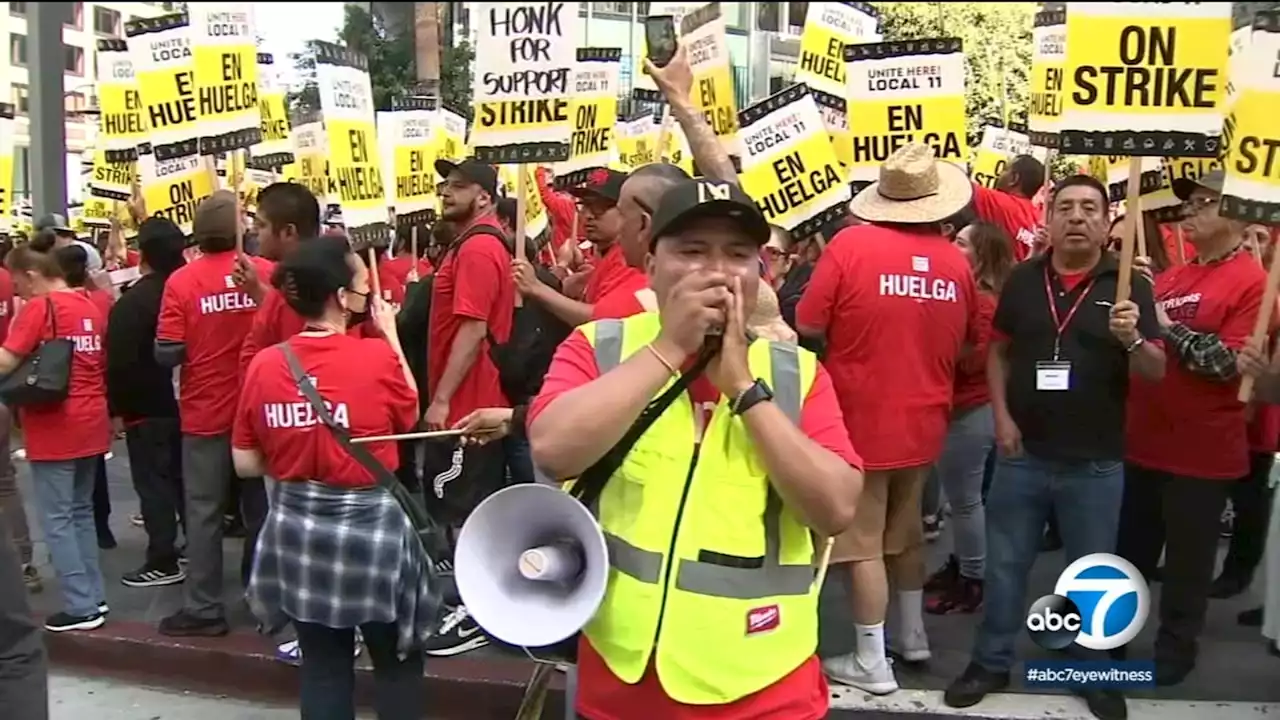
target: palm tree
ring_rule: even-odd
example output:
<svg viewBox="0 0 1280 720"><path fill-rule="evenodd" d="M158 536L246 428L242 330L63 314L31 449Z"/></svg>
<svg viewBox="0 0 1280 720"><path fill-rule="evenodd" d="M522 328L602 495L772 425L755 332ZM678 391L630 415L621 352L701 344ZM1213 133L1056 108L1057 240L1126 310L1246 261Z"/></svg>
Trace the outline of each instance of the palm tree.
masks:
<svg viewBox="0 0 1280 720"><path fill-rule="evenodd" d="M428 96L439 97L441 72L440 63L440 32L441 2L416 2L414 6L414 41L417 78L421 93Z"/></svg>

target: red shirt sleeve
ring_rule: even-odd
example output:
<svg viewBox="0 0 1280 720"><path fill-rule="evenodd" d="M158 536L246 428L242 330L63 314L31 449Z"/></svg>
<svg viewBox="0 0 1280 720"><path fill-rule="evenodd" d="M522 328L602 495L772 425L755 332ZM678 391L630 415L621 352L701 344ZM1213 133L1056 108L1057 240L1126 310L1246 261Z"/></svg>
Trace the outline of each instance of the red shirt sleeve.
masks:
<svg viewBox="0 0 1280 720"><path fill-rule="evenodd" d="M51 303L44 298L37 298L22 305L9 330L3 349L21 358L28 356L38 347L45 338L49 324L48 311Z"/></svg>
<svg viewBox="0 0 1280 720"><path fill-rule="evenodd" d="M183 277L179 276L170 278L165 284L163 292L160 313L158 319L156 338L161 341L186 343L186 306L182 284Z"/></svg>
<svg viewBox="0 0 1280 720"><path fill-rule="evenodd" d="M1232 350L1239 350L1246 344L1252 335L1253 327L1262 304L1265 280L1259 278L1259 281L1246 283L1239 298L1225 317L1222 326L1217 334L1224 344Z"/></svg>
<svg viewBox="0 0 1280 720"><path fill-rule="evenodd" d="M995 313L995 299L991 294L978 291L975 295L975 299L969 321L966 340L969 350L960 358L957 368L957 374L976 374L982 372L986 365L988 349L993 335L992 321Z"/></svg>
<svg viewBox="0 0 1280 720"><path fill-rule="evenodd" d="M232 433L232 446L237 449L252 450L260 448L255 425L255 409L258 405L257 390L261 383L257 376L261 374L262 361L250 363L244 374L244 380L242 384L234 419Z"/></svg>
<svg viewBox="0 0 1280 720"><path fill-rule="evenodd" d="M829 326L841 288L843 272L841 260L833 243L829 245L816 264L810 279L796 307L796 324L801 328L826 331Z"/></svg>
<svg viewBox="0 0 1280 720"><path fill-rule="evenodd" d="M279 326L279 309L283 303L282 296L273 288L269 288L253 317L250 329L242 341L239 359L239 365L243 374L245 374L253 358L264 348L274 344L275 329Z"/></svg>
<svg viewBox="0 0 1280 720"><path fill-rule="evenodd" d="M535 417L559 396L593 381L600 375L593 347L581 331L575 329L557 349L549 368L540 392L530 405L527 415L527 420L530 424Z"/></svg>
<svg viewBox="0 0 1280 720"><path fill-rule="evenodd" d="M471 319L486 321L500 296L501 283L511 283L510 257L499 241L493 239L488 242L466 242L456 254L455 287L452 310L453 314Z"/></svg>
<svg viewBox="0 0 1280 720"><path fill-rule="evenodd" d="M434 273L434 269L431 263L425 259L418 259L418 265L419 279L424 278Z"/></svg>
<svg viewBox="0 0 1280 720"><path fill-rule="evenodd" d="M376 353L384 367L380 372L386 405L391 409L391 424L396 433L408 432L418 423L418 391L406 381L398 356L384 338L369 339L371 352Z"/></svg>
<svg viewBox="0 0 1280 720"><path fill-rule="evenodd" d="M546 169L538 168L535 172L539 194L550 215L550 221L559 229L561 237L572 237L572 225L577 205L576 201L568 194L555 191L549 184Z"/></svg>
<svg viewBox="0 0 1280 720"><path fill-rule="evenodd" d="M834 386L826 369L819 365L814 381L803 403L800 421L800 428L805 435L822 447L836 454L853 467L862 470L863 462L851 443Z"/></svg>

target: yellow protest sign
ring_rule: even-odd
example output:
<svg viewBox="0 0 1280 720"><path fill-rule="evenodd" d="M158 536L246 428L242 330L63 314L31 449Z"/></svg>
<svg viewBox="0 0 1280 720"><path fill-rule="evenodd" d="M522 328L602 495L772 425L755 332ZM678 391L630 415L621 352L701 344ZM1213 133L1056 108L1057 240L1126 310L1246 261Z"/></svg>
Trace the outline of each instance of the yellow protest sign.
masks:
<svg viewBox="0 0 1280 720"><path fill-rule="evenodd" d="M847 176L849 168L853 161L853 143L847 115L847 102L844 97L830 94L810 88L810 93L818 107L837 159Z"/></svg>
<svg viewBox="0 0 1280 720"><path fill-rule="evenodd" d="M1161 180L1159 188L1141 194L1141 207L1144 212L1153 212L1158 222L1174 222L1182 216L1182 206L1172 189L1173 182L1177 180L1193 180L1213 170L1219 169L1222 165L1218 158L1178 158L1171 157L1162 159L1160 174ZM1143 180L1147 180L1145 171Z"/></svg>
<svg viewBox="0 0 1280 720"><path fill-rule="evenodd" d="M938 159L960 164L968 160L965 114L965 68L961 40L948 38L846 46L845 51L849 84L846 96L853 155L849 167L849 179L857 186L864 186L878 179L880 165L897 149L909 143L922 143L933 147Z"/></svg>
<svg viewBox="0 0 1280 720"><path fill-rule="evenodd" d="M15 109L14 105L7 103L0 103L0 230L9 230L12 224L11 217L13 187L14 183L13 160L15 141L15 132L14 123Z"/></svg>
<svg viewBox="0 0 1280 720"><path fill-rule="evenodd" d="M1019 155L1030 154L1031 150L1030 140L1025 127L1018 124L1012 124L1007 129L995 124L990 124L984 127L980 143L976 150L970 168L970 177L977 183L985 187L994 188L997 180L1003 173L1009 162Z"/></svg>
<svg viewBox="0 0 1280 720"><path fill-rule="evenodd" d="M149 128L142 114L143 106L130 52L125 40L113 39L97 39L97 92L100 112L98 144L112 161L129 161L136 158L136 146L144 142Z"/></svg>
<svg viewBox="0 0 1280 720"><path fill-rule="evenodd" d="M1153 156L1213 156L1219 152L1232 8L1230 3L1146 2L1118 3L1073 2L1068 5L1065 71L1066 89L1060 122L1060 147L1063 153Z"/></svg>
<svg viewBox="0 0 1280 720"><path fill-rule="evenodd" d="M549 224L548 214L537 185L536 166L532 164L519 166L519 172L523 172L525 176L524 191L525 237L535 241L547 228Z"/></svg>
<svg viewBox="0 0 1280 720"><path fill-rule="evenodd" d="M622 170L629 171L660 160L657 147L660 127L654 122L654 115L644 114L618 124L618 131L615 135L619 162Z"/></svg>
<svg viewBox="0 0 1280 720"><path fill-rule="evenodd" d="M739 177L743 188L756 202L770 223L791 231L797 238L810 235L832 220L846 213L851 194L842 169L836 160L818 108L805 85L795 85L743 111L741 117L742 172Z"/></svg>
<svg viewBox="0 0 1280 720"><path fill-rule="evenodd" d="M395 98L392 111L377 113L378 140L383 167L390 169L388 182L384 183L387 190L387 205L394 208L397 227L421 225L428 221L428 213L434 214L437 208L436 187L438 181L434 166L435 152L433 133L434 102L424 97Z"/></svg>
<svg viewBox="0 0 1280 720"><path fill-rule="evenodd" d="M249 149L254 165L261 168L275 168L294 162L286 100L288 85L281 77L272 55L268 53L257 53L258 82L258 106L261 118L261 140Z"/></svg>
<svg viewBox="0 0 1280 720"><path fill-rule="evenodd" d="M1030 139L1033 144L1045 147L1056 147L1058 140L1059 119L1062 112L1063 76L1066 53L1066 10L1048 10L1036 13L1033 25L1033 49L1028 110L1028 120Z"/></svg>
<svg viewBox="0 0 1280 720"><path fill-rule="evenodd" d="M195 155L160 160L152 153L140 153L138 163L141 179L141 189L147 215L165 217L172 221L185 233L191 233L195 211L199 203L214 193L214 175L210 170L211 160Z"/></svg>
<svg viewBox="0 0 1280 720"><path fill-rule="evenodd" d="M1253 32L1246 54L1247 59L1238 65L1240 77L1232 83L1238 88L1232 109L1233 131L1225 162L1225 184L1220 212L1228 217L1275 226L1280 224L1280 131L1276 121L1276 112L1280 105L1280 73L1275 72L1276 59L1280 57L1280 12L1270 11L1256 14Z"/></svg>
<svg viewBox="0 0 1280 720"><path fill-rule="evenodd" d="M524 2L486 2L478 3L474 71L475 118L470 141L477 159L489 163L556 162L568 159L571 129L570 106L580 20L577 5L570 3Z"/></svg>
<svg viewBox="0 0 1280 720"><path fill-rule="evenodd" d="M296 160L294 164L295 180L309 189L322 206L332 201L329 196L324 125L317 116L304 114L299 116L298 121L292 132L293 150Z"/></svg>
<svg viewBox="0 0 1280 720"><path fill-rule="evenodd" d="M678 166L690 175L694 175L694 159L686 136L681 125L669 118L665 121L666 129L666 141L665 146L661 148L661 161ZM663 131L663 126L658 126L659 138Z"/></svg>
<svg viewBox="0 0 1280 720"><path fill-rule="evenodd" d="M467 156L466 142L467 136L467 122L461 114L441 105L436 111L436 120L433 124L433 130L436 158L448 160L452 162L459 162Z"/></svg>
<svg viewBox="0 0 1280 720"><path fill-rule="evenodd" d="M1100 155L1089 157L1089 174L1099 180L1108 187L1111 202L1120 202L1126 198L1129 173L1130 156ZM1145 195L1159 190L1161 183L1162 159L1155 157L1143 157L1141 163L1140 194Z"/></svg>
<svg viewBox="0 0 1280 720"><path fill-rule="evenodd" d="M92 168L89 178L89 193L93 196L117 200L127 201L132 197L133 183L137 176L137 160L122 162L112 162L103 148L94 151Z"/></svg>
<svg viewBox="0 0 1280 720"><path fill-rule="evenodd" d="M317 81L324 120L329 176L337 187L337 199L348 234L375 243L383 240L388 229L384 185L377 148L375 115L373 108L371 83L367 69L367 58L332 43L315 42Z"/></svg>
<svg viewBox="0 0 1280 720"><path fill-rule="evenodd" d="M193 61L200 134L200 153L208 155L249 147L261 141L261 112L259 108L257 56L251 3L190 3L189 8L193 41Z"/></svg>
<svg viewBox="0 0 1280 720"><path fill-rule="evenodd" d="M134 19L126 23L127 42L141 96L143 116L148 125L147 137L156 161L196 154L199 148L198 110L191 45L191 30L187 14L180 13L145 19Z"/></svg>
<svg viewBox="0 0 1280 720"><path fill-rule="evenodd" d="M728 153L737 156L740 151L737 145L738 119L725 22L722 16L720 3L714 2L686 14L681 21L681 44L686 48L694 79L692 98L694 106L702 113Z"/></svg>
<svg viewBox="0 0 1280 720"><path fill-rule="evenodd" d="M617 98L621 50L617 48L578 48L577 53L578 62L573 81L574 96L569 108L573 126L570 143L570 157L556 166L557 184L569 186L582 184L586 172L593 168L606 167L613 156L615 127L617 123Z"/></svg>
<svg viewBox="0 0 1280 720"><path fill-rule="evenodd" d="M811 91L818 91L830 96L843 97L847 83L844 55L844 45L880 41L878 30L878 12L867 3L850 1L842 2L810 2L800 42L800 54L794 81L807 85Z"/></svg>

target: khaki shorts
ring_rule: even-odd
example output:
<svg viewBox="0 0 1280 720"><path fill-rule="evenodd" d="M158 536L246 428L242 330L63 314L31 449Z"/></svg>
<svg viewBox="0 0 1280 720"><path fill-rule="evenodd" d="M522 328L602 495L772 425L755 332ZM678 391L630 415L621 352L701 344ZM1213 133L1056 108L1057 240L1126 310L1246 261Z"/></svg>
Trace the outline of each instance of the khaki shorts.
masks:
<svg viewBox="0 0 1280 720"><path fill-rule="evenodd" d="M923 487L928 474L929 466L882 471L869 471L865 472L863 489L852 526L836 538L832 554L832 563L875 560L883 557L900 555L924 543L921 513L921 503Z"/></svg>

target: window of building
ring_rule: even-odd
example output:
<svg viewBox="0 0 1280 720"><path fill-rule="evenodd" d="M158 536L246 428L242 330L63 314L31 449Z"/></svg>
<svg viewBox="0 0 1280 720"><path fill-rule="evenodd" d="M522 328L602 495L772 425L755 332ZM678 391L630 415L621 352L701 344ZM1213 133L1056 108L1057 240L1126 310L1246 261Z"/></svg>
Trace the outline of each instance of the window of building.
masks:
<svg viewBox="0 0 1280 720"><path fill-rule="evenodd" d="M16 113L23 116L27 115L29 111L29 89L27 85L14 83L12 86L12 101L15 106Z"/></svg>
<svg viewBox="0 0 1280 720"><path fill-rule="evenodd" d="M112 36L119 36L121 29L121 14L117 11L101 6L94 6L94 31L100 34Z"/></svg>
<svg viewBox="0 0 1280 720"><path fill-rule="evenodd" d="M69 74L80 76L84 76L84 52L82 48L64 44L64 70Z"/></svg>
<svg viewBox="0 0 1280 720"><path fill-rule="evenodd" d="M775 3L762 3L755 3L756 11L756 29L762 31L777 32L780 26L779 17L779 11L780 5Z"/></svg>
<svg viewBox="0 0 1280 720"><path fill-rule="evenodd" d="M24 17L27 12L27 2L9 2L9 8L10 14L19 17Z"/></svg>
<svg viewBox="0 0 1280 720"><path fill-rule="evenodd" d="M747 20L748 3L734 3L721 3L721 12L726 24L726 28L746 31L748 27Z"/></svg>
<svg viewBox="0 0 1280 720"><path fill-rule="evenodd" d="M87 97L82 93L77 91L73 91L64 94L64 111L68 113L76 113L83 112L88 106Z"/></svg>
<svg viewBox="0 0 1280 720"><path fill-rule="evenodd" d="M809 2L788 2L788 24L794 32L798 33L802 31L807 15Z"/></svg>
<svg viewBox="0 0 1280 720"><path fill-rule="evenodd" d="M83 16L84 6L83 2L76 2L72 4L72 14L70 20L63 25L79 30L83 29Z"/></svg>
<svg viewBox="0 0 1280 720"><path fill-rule="evenodd" d="M27 39L25 35L12 34L10 37L10 61L14 66L25 67L27 64Z"/></svg>
<svg viewBox="0 0 1280 720"><path fill-rule="evenodd" d="M591 2L591 8L593 15L608 15L625 17L629 18L631 15L633 2Z"/></svg>

